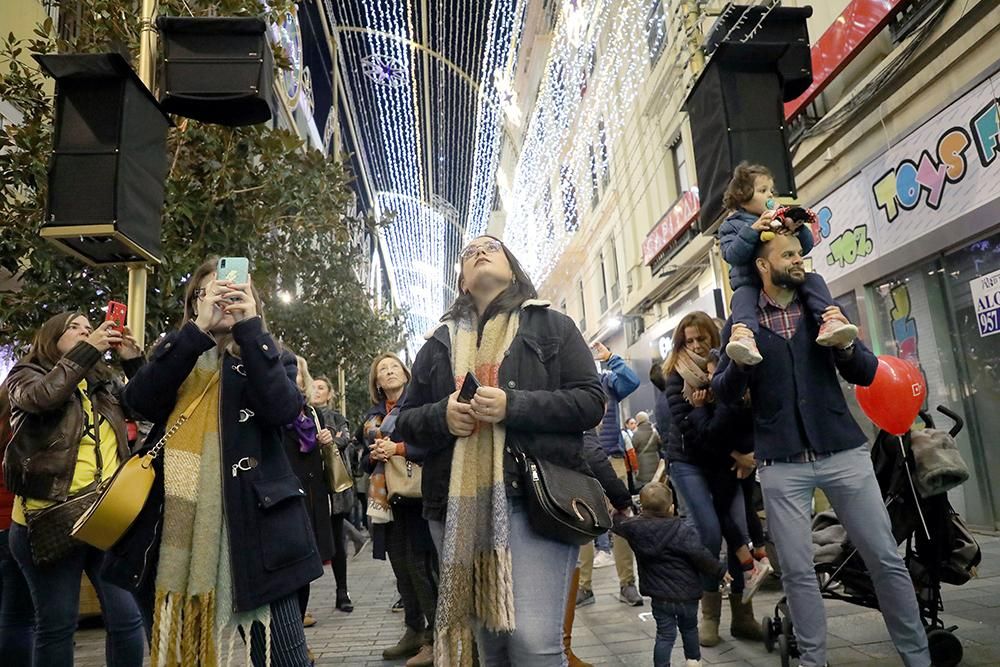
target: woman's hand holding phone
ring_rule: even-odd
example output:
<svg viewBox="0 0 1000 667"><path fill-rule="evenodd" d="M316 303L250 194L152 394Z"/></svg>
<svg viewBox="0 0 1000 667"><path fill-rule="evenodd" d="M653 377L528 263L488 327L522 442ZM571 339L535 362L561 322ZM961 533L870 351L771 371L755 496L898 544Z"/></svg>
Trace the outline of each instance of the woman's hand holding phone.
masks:
<svg viewBox="0 0 1000 667"><path fill-rule="evenodd" d="M453 435L457 437L465 437L472 434L476 426L476 418L472 415L472 405L458 401L459 393L457 390L449 396L446 411L446 419L449 431Z"/></svg>
<svg viewBox="0 0 1000 667"><path fill-rule="evenodd" d="M257 316L257 309L256 302L252 295L250 277L248 276L246 284L237 284L227 283L228 290L224 296L230 303L225 308L225 312L232 314L236 322L240 322Z"/></svg>
<svg viewBox="0 0 1000 667"><path fill-rule="evenodd" d="M210 333L221 321L225 314L225 310L221 303L226 297L230 284L226 281L212 280L205 289L205 294L198 298L196 319L195 323L203 332Z"/></svg>

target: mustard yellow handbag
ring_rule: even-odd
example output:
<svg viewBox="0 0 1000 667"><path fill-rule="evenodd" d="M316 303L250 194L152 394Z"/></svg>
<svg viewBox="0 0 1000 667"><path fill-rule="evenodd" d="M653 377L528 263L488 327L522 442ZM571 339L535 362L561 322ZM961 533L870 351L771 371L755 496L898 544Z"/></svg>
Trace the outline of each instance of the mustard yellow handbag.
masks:
<svg viewBox="0 0 1000 667"><path fill-rule="evenodd" d="M176 422L144 456L134 455L118 468L113 476L101 484L98 499L75 523L71 532L72 537L103 550L108 550L129 530L145 504L155 479L154 460L159 456L167 442L188 419L211 388L217 384L220 376L217 372L210 380L201 394L185 409Z"/></svg>

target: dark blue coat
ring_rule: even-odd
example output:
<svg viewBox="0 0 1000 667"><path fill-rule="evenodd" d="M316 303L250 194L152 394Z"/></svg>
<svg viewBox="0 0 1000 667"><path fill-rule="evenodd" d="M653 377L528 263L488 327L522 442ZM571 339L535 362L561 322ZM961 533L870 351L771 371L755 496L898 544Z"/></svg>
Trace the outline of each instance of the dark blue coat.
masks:
<svg viewBox="0 0 1000 667"><path fill-rule="evenodd" d="M591 473L583 457L583 432L597 425L604 412L604 396L589 348L571 319L542 305L527 305L521 309L519 328L499 368L499 385L507 394L506 438L530 454L579 471ZM445 520L453 449L456 438L447 430L446 411L449 396L457 390L452 370L450 333L443 324L428 339L418 353L412 369L412 378L400 407L393 438L424 447L427 453L422 476L424 516L434 520ZM508 495L519 495L519 476L510 453L505 458L505 480Z"/></svg>
<svg viewBox="0 0 1000 667"><path fill-rule="evenodd" d="M760 242L760 233L751 227L760 217L742 210L731 213L719 228L719 238L723 257L730 266L730 282L733 290L750 285L759 285L759 281L753 264L757 247ZM806 255L813 248L814 240L811 227L803 224L796 234L802 246L802 254Z"/></svg>
<svg viewBox="0 0 1000 667"><path fill-rule="evenodd" d="M295 383L297 369L295 355L283 350L263 328L259 317L235 324L232 335L241 352L240 359L226 353L222 363L220 412L221 470L224 508L230 545L234 598L231 603L236 611L247 611L287 596L321 575L323 570L304 502L305 493L283 450L283 427L294 419L303 407L303 398ZM193 369L200 355L215 345L215 341L190 322L181 329L166 336L154 350L149 361L126 386L123 399L133 410L155 424L143 447L147 450L161 438L176 403L177 391ZM103 573L106 579L147 599L154 585L160 544L164 494L162 456L155 459L156 479L148 500L132 528L111 551ZM240 460L250 468L233 474L233 470Z"/></svg>
<svg viewBox="0 0 1000 667"><path fill-rule="evenodd" d="M813 317L803 316L793 337L787 340L762 325L756 340L764 361L755 367L743 368L736 364L723 352L712 385L717 399L733 404L741 402L746 389L750 388L754 428L754 449L757 460L788 458L808 449L818 452L833 452L862 446L868 439L850 414L837 375L837 371L849 383L866 387L873 382L878 364L877 357L858 339L852 351L846 352L820 346L814 343L820 326ZM722 349L730 339L732 323L730 319L722 331Z"/></svg>
<svg viewBox="0 0 1000 667"><path fill-rule="evenodd" d="M725 569L717 556L713 556L703 544L697 532L682 519L672 517L664 518L643 515L623 520L616 516L613 531L627 540L637 558L640 593L657 601L679 602L694 601L701 598L703 588L699 572L722 579Z"/></svg>

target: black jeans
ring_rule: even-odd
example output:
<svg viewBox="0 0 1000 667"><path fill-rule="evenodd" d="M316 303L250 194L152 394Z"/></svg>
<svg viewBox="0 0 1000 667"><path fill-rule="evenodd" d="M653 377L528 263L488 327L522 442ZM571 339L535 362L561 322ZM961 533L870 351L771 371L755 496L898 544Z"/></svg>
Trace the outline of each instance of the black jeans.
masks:
<svg viewBox="0 0 1000 667"><path fill-rule="evenodd" d="M394 520L386 525L386 547L391 565L397 580L397 585L404 607L405 624L415 631L429 630L428 635L433 633L437 599L438 559L433 547L426 548L413 537L422 529L426 532L426 521L420 516L419 509L415 512L394 507ZM413 522L423 522L423 526L409 524ZM430 543L429 533L427 539Z"/></svg>
<svg viewBox="0 0 1000 667"><path fill-rule="evenodd" d="M347 556L345 534L345 519L349 516L346 514L333 514L331 516L334 550L331 565L334 575L336 583L336 591L348 591L347 574Z"/></svg>

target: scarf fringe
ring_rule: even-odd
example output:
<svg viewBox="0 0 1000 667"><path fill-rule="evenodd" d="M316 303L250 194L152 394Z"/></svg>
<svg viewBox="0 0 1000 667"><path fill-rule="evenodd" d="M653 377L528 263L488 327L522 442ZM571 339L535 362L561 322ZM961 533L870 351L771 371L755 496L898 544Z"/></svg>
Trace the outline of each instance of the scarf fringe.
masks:
<svg viewBox="0 0 1000 667"><path fill-rule="evenodd" d="M150 644L151 664L157 667L164 667L218 664L215 621L215 597L213 592L191 596L160 590L155 595L153 632Z"/></svg>
<svg viewBox="0 0 1000 667"><path fill-rule="evenodd" d="M475 616L483 623L487 631L512 633L516 628L513 589L504 583L512 581L512 558L510 550L495 550L476 554L473 571L473 587Z"/></svg>
<svg viewBox="0 0 1000 667"><path fill-rule="evenodd" d="M434 647L434 667L472 667L473 663L472 654L473 635L471 624L467 622L456 627L443 628L437 625Z"/></svg>

